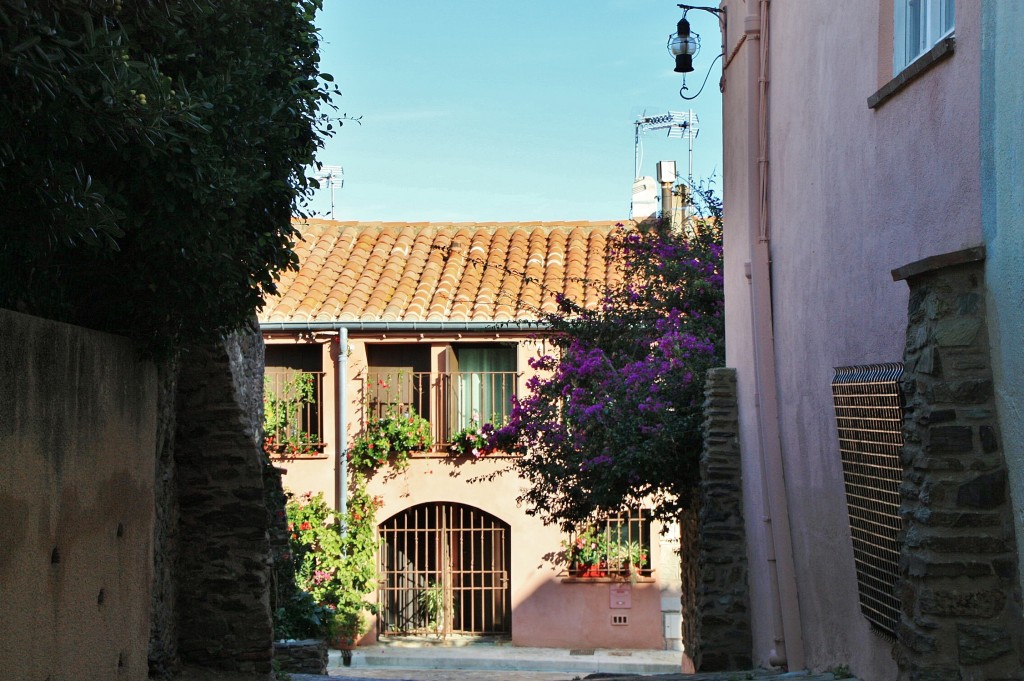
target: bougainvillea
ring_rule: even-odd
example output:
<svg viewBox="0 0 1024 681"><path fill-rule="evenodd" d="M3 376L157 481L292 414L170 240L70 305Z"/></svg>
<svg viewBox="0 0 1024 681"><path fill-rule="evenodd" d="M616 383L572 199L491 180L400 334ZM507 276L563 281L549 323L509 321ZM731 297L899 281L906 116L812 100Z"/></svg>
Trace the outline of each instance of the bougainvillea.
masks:
<svg viewBox="0 0 1024 681"><path fill-rule="evenodd" d="M563 300L560 311L544 319L552 328L558 353L537 358L530 363L539 373L528 381L528 395L515 402L509 422L495 433L494 445L520 455L513 467L531 484L519 499L529 512L568 526L603 512L612 512L644 500L653 501L656 515L668 518L687 506L699 473L704 373L724 363L721 222L721 203L710 191L698 191L694 217L682 230L651 223L617 232L612 246L624 273L620 284L606 292L600 309L586 310Z"/></svg>

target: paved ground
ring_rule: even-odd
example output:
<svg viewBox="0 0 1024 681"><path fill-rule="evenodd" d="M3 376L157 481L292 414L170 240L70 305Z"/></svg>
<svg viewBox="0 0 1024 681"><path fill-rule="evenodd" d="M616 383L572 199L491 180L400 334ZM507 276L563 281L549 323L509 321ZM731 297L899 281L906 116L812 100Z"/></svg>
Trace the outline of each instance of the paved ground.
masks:
<svg viewBox="0 0 1024 681"><path fill-rule="evenodd" d="M762 670L688 675L678 674L634 675L608 675L599 673L582 676L569 673L517 671L449 670L358 669L354 670L331 670L330 676L292 674L292 681L358 681L384 679L395 681L572 681L582 679L601 681L745 681L749 679L760 681L832 681L837 678L833 674L783 673ZM853 681L857 679L842 677Z"/></svg>
<svg viewBox="0 0 1024 681"><path fill-rule="evenodd" d="M355 681L378 680L403 681L572 681L582 679L597 681L782 681L834 681L834 674L785 673L762 670L686 675L678 673L682 654L672 651L572 650L528 648L499 645L456 647L410 647L377 645L362 647L353 654L351 666L344 667L339 651L332 651L328 667L329 676L292 674L293 681Z"/></svg>

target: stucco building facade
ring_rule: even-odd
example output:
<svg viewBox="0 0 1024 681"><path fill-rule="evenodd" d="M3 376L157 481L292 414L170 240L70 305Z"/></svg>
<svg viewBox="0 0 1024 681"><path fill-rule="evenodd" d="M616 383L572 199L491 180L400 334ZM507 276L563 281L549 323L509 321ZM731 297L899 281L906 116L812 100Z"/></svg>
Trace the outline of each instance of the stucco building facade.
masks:
<svg viewBox="0 0 1024 681"><path fill-rule="evenodd" d="M1017 3L889 0L844 3L725 0L723 103L727 365L737 370L744 491L751 567L755 662L821 669L845 664L866 681L901 678L994 677L1020 667L1019 563L1021 517L1020 350L1021 313L1020 86L1009 70L1021 51L1012 43L1022 24ZM876 397L856 396L877 411L848 416L850 387L884 385L893 402L886 418ZM867 444L876 425L890 440ZM862 506L855 498L874 486L877 494ZM979 652L978 637L992 644Z"/></svg>
<svg viewBox="0 0 1024 681"><path fill-rule="evenodd" d="M517 505L524 481L507 470L513 460L499 452L453 456L448 446L458 432L471 424L500 423L532 374L529 358L554 351L538 322L541 312L555 310L557 294L589 306L600 301L600 287L614 282L619 275L607 245L617 223L387 224L314 220L300 226L305 238L297 246L301 269L282 280L280 293L259 316L266 344L268 390L274 394L273 376L305 371L316 376L316 415L307 428L317 442L294 456L282 451L274 463L285 472L283 484L293 492L320 491L335 508L347 484L346 451L371 418L393 410L427 418L435 445L414 453L404 471L387 464L369 477L368 491L383 502L376 515L382 546L379 563L379 613L364 641L397 636L498 637L526 647L681 649L678 534L667 534L639 508L601 528L643 543L649 562L633 580L621 574L582 576L569 570L562 556L567 534ZM418 621L415 610L424 592L442 585L446 612L445 623Z"/></svg>

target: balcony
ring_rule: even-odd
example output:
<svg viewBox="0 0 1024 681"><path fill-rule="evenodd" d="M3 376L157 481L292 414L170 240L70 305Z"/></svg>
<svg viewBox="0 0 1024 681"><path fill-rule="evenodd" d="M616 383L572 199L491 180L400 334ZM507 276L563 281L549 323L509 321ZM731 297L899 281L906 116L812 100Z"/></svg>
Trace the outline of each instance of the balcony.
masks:
<svg viewBox="0 0 1024 681"><path fill-rule="evenodd" d="M320 407L323 403L323 382L324 372L307 372L267 367L264 377L264 450L273 457L291 458L320 455L324 450L322 413Z"/></svg>
<svg viewBox="0 0 1024 681"><path fill-rule="evenodd" d="M381 417L388 413L408 414L414 412L430 422L435 451L444 451L453 435L473 422L477 424L490 423L498 425L506 422L511 411L512 398L517 394L518 373L513 371L449 372L445 373L380 371L371 370L358 376L362 409L362 424L370 417Z"/></svg>

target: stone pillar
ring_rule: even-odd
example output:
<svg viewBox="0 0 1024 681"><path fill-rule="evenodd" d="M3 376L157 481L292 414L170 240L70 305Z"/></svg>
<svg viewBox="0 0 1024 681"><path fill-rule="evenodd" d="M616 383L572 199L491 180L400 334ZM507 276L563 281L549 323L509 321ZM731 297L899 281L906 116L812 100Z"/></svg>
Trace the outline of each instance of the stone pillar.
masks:
<svg viewBox="0 0 1024 681"><path fill-rule="evenodd" d="M700 503L698 523L699 545L699 611L698 650L693 662L702 670L732 670L749 669L752 665L752 643L747 576L748 570L742 503L742 493L735 369L720 368L709 371L706 382L705 399L704 449L701 461Z"/></svg>
<svg viewBox="0 0 1024 681"><path fill-rule="evenodd" d="M1018 587L1014 525L994 398L984 296L984 250L977 247L915 263L893 272L894 279L908 281L910 294L903 388L907 402L904 426L903 474L901 514L903 518L900 597L902 613L895 652L901 681L936 681L968 679L1022 679L1021 598Z"/></svg>
<svg viewBox="0 0 1024 681"><path fill-rule="evenodd" d="M270 601L270 560L269 523L263 476L264 455L261 448L263 344L256 328L235 334L216 345L192 350L181 359L175 456L179 508L177 580L178 655L186 668L235 672L249 679L270 679L273 649Z"/></svg>

